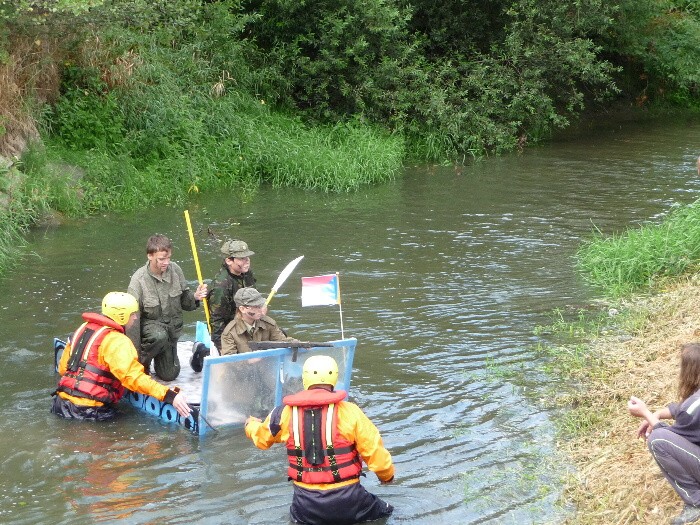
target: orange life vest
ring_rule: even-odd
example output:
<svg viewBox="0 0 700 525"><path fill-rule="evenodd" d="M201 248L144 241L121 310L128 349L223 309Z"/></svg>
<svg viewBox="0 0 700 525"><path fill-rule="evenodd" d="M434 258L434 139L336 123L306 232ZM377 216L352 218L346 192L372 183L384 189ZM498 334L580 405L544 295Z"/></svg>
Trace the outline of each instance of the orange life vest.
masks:
<svg viewBox="0 0 700 525"><path fill-rule="evenodd" d="M82 316L85 321L75 332L72 339L72 349L65 374L60 378L56 392L63 392L72 396L90 399L107 404L119 401L124 394L124 388L119 380L107 369L98 363L98 348L107 334L114 330L124 334L123 327L108 317L95 313L83 313Z"/></svg>
<svg viewBox="0 0 700 525"><path fill-rule="evenodd" d="M284 398L284 404L290 406L292 411L290 423L289 436L286 445L289 462L288 475L290 480L313 484L322 484L335 483L359 477L362 471L362 462L354 443L342 436L338 430L336 403L343 401L348 394L344 391L330 392L324 389L311 389Z"/></svg>

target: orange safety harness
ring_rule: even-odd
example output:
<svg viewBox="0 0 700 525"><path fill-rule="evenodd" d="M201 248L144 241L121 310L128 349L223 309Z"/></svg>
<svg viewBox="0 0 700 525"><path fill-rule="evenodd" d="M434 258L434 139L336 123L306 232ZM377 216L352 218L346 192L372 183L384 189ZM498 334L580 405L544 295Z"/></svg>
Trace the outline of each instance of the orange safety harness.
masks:
<svg viewBox="0 0 700 525"><path fill-rule="evenodd" d="M330 392L324 389L310 389L284 398L284 403L292 408L290 432L286 445L289 462L288 475L290 480L313 484L335 483L359 477L362 471L362 462L354 443L342 436L338 430L336 403L342 401L348 394L344 391Z"/></svg>
<svg viewBox="0 0 700 525"><path fill-rule="evenodd" d="M103 315L94 313L83 313L82 317L86 321L74 332L72 349L66 371L59 381L56 393L63 392L75 397L85 398L104 403L116 403L124 394L124 388L119 380L106 368L100 365L98 359L98 350L106 335L114 330L124 334L123 327L111 319Z"/></svg>

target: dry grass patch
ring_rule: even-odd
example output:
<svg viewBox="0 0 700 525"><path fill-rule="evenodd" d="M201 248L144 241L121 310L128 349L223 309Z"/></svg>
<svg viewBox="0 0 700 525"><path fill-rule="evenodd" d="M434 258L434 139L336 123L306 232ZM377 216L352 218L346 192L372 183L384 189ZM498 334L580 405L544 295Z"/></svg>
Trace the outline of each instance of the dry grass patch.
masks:
<svg viewBox="0 0 700 525"><path fill-rule="evenodd" d="M657 296L636 300L630 309L646 318L633 338L624 342L612 339L602 339L595 342L594 350L603 358L605 374L591 374L584 391L575 396L573 417L584 417L589 410L602 417L601 421L586 432L560 443L561 450L571 459L576 470L565 488L565 498L577 506L577 513L565 521L570 524L664 524L681 511L683 504L662 475L643 441L636 439L636 430L642 421L628 414L626 403L630 396L634 395L646 401L652 412L677 399L677 386L680 363L680 344L700 340L700 279L694 277L686 282L675 284Z"/></svg>
<svg viewBox="0 0 700 525"><path fill-rule="evenodd" d="M5 53L0 61L0 155L8 158L19 157L26 147L28 143L40 139L36 124L35 115L44 103L54 101L58 95L60 81L58 63L60 54L57 39L46 36L37 35L16 36L9 44L9 52Z"/></svg>

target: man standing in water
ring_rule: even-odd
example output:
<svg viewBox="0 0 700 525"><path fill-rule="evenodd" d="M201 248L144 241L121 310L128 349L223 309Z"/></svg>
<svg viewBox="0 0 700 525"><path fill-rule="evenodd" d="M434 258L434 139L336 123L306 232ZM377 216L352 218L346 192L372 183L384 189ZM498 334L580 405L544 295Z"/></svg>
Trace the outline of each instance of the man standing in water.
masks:
<svg viewBox="0 0 700 525"><path fill-rule="evenodd" d="M348 396L345 391L333 391L339 375L336 361L328 356L316 355L308 358L303 366L302 377L304 390L284 398L283 405L276 407L263 422L252 416L246 420L245 433L259 449L268 449L275 443L286 443L288 462L287 475L294 484L294 493L290 513L293 522L311 525L347 525L379 519L391 515L393 507L365 489L359 482L363 460L384 485L394 480L394 467L390 453L384 447L378 430L357 405L343 400Z"/></svg>
<svg viewBox="0 0 700 525"><path fill-rule="evenodd" d="M138 303L132 295L121 292L110 292L103 298L101 314L87 312L81 315L85 322L75 332L65 348L58 369L62 376L55 391L51 412L68 419L107 420L116 416L115 404L123 397L125 387L135 392L151 396L173 405L180 415L185 418L190 415L190 407L178 388L170 389L146 375L137 358L137 353L132 342L123 332L137 322Z"/></svg>
<svg viewBox="0 0 700 525"><path fill-rule="evenodd" d="M180 365L177 353L177 342L182 332L183 320L183 310L192 311L199 307L200 301L207 296L207 284L200 284L194 293L190 289L182 270L177 263L171 261L172 244L168 237L161 235L152 235L147 242L147 263L133 274L127 291L136 298L139 304L140 318L140 329L132 336L139 351L139 360L148 374L153 360L155 372L163 381L172 381L179 375Z"/></svg>
<svg viewBox="0 0 700 525"><path fill-rule="evenodd" d="M237 307L235 300L235 294L240 289L248 287L255 287L256 280L250 267L251 263L250 258L254 253L243 240L232 239L225 242L221 248L221 253L225 256L219 272L212 282L212 286L208 299L208 303L210 314L211 340L221 352L221 339L224 329L229 322L233 320L236 313Z"/></svg>

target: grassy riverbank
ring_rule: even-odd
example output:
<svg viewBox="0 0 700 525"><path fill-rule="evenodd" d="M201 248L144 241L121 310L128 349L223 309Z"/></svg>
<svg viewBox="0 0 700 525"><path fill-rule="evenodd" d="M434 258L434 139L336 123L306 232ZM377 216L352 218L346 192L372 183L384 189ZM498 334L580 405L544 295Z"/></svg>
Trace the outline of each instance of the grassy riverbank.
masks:
<svg viewBox="0 0 700 525"><path fill-rule="evenodd" d="M188 117L181 116L179 124L198 128L197 124L207 120L207 129L186 133L187 140L173 141L169 130L161 126L147 137L172 151L167 155L156 155L147 162L121 143L118 153L95 147L75 150L57 140L47 139L44 144L31 147L15 165L0 162L0 276L12 266L22 250L24 235L29 227L62 216L87 216L97 213L169 205L183 205L192 193L227 190L241 200L251 199L263 183L278 188L294 187L323 192L350 192L367 185L378 184L394 179L401 171L404 152L403 140L366 125L345 124L309 127L290 117L268 111L260 102L251 102L252 108L244 111L229 99L225 101L209 101L192 110ZM142 139L133 141L141 148L148 148Z"/></svg>
<svg viewBox="0 0 700 525"><path fill-rule="evenodd" d="M549 331L553 338L563 337L559 346L552 344L546 353L553 362L565 387L557 396L556 405L565 410L558 422L558 445L564 456L569 458L575 469L565 484L564 498L578 509L566 522L573 525L650 524L665 523L681 511L682 502L664 478L643 441L635 437L640 420L629 415L626 404L631 395L643 398L653 411L679 399L676 392L679 370L679 348L681 344L700 340L700 276L698 272L700 237L700 206L696 203L673 210L661 223L645 225L614 237L600 237L583 246L579 253L579 268L590 281L598 285L611 300L598 317L589 313L569 324L560 321L541 331Z"/></svg>
<svg viewBox="0 0 700 525"><path fill-rule="evenodd" d="M574 367L570 374L570 385L580 387L560 395L557 404L568 410L559 423L558 447L574 466L574 471L565 482L564 498L576 506L576 513L565 521L571 525L654 524L665 523L681 511L682 502L664 478L643 442L635 438L639 420L629 415L625 404L632 394L643 399L655 410L677 399L676 388L679 370L679 346L700 337L700 278L693 276L668 285L664 291L653 296L631 298L617 306L614 328L593 337L588 348L588 358L583 367Z"/></svg>
<svg viewBox="0 0 700 525"><path fill-rule="evenodd" d="M30 227L40 224L51 219L51 210L47 198L47 193L50 189L46 180L34 180L2 161L0 156L0 276L15 264L25 244L24 235Z"/></svg>
<svg viewBox="0 0 700 525"><path fill-rule="evenodd" d="M664 278L695 272L700 268L700 203L696 202L690 205L674 208L661 224L647 224L637 229L631 230L620 236L606 237L601 236L584 245L579 252L579 267L591 282L603 288L608 296L619 296L642 289L653 287Z"/></svg>

